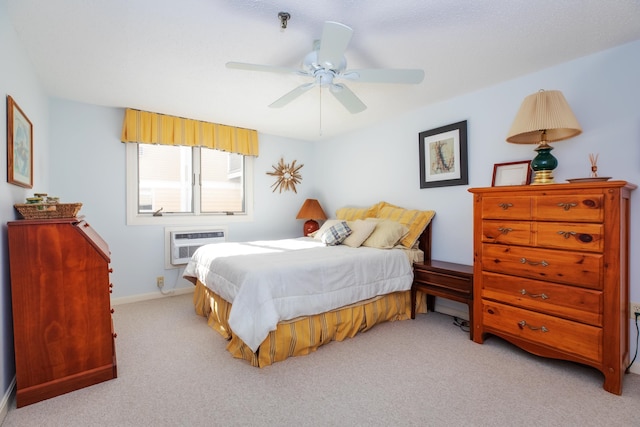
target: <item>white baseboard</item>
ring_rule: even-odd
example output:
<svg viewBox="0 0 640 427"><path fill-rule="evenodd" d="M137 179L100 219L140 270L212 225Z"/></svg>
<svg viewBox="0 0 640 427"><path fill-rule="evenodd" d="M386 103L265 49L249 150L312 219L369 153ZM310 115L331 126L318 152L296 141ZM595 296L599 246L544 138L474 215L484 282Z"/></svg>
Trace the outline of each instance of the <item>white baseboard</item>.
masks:
<svg viewBox="0 0 640 427"><path fill-rule="evenodd" d="M469 320L468 308L465 304L441 298L436 297L435 304L435 311L441 313L466 320Z"/></svg>
<svg viewBox="0 0 640 427"><path fill-rule="evenodd" d="M12 397L14 393L16 384L16 377L14 376L0 403L0 425L2 425L7 415L10 403L12 402Z"/></svg>
<svg viewBox="0 0 640 427"><path fill-rule="evenodd" d="M111 301L112 305L116 305L125 304L149 300L162 298L193 293L195 288L193 285L189 287L181 288L174 289L165 293L159 292L135 295L126 297L114 298Z"/></svg>

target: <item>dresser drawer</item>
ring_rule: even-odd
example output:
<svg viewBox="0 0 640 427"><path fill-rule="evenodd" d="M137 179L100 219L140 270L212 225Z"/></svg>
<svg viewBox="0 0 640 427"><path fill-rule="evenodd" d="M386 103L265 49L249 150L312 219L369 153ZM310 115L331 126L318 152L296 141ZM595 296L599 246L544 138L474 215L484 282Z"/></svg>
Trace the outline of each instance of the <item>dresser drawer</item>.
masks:
<svg viewBox="0 0 640 427"><path fill-rule="evenodd" d="M536 279L601 290L603 271L603 255L594 253L585 253L547 249L530 248L486 243L482 245L482 262L483 270Z"/></svg>
<svg viewBox="0 0 640 427"><path fill-rule="evenodd" d="M597 326L602 326L603 320L603 293L598 291L505 275L487 272L482 272L482 298L504 303L548 314Z"/></svg>
<svg viewBox="0 0 640 427"><path fill-rule="evenodd" d="M588 222L603 222L604 216L604 194L586 194L572 195L546 195L539 197L534 197L532 211L533 219L544 221Z"/></svg>
<svg viewBox="0 0 640 427"><path fill-rule="evenodd" d="M499 243L526 246L530 245L541 247L596 252L602 252L604 245L604 224L592 223L531 222L525 221L483 220L482 225L482 241L488 243Z"/></svg>
<svg viewBox="0 0 640 427"><path fill-rule="evenodd" d="M602 252L604 247L604 225L595 223L570 223L548 222L539 222L532 225L534 232L534 243L536 246L543 247L574 250L598 252Z"/></svg>
<svg viewBox="0 0 640 427"><path fill-rule="evenodd" d="M514 219L527 220L531 218L531 197L527 196L492 196L484 197L482 201L482 219Z"/></svg>
<svg viewBox="0 0 640 427"><path fill-rule="evenodd" d="M482 321L486 328L532 342L555 350L559 350L576 356L597 362L602 361L602 329L595 327L515 307L483 300L482 307Z"/></svg>
<svg viewBox="0 0 640 427"><path fill-rule="evenodd" d="M531 223L526 221L483 220L482 225L482 241L489 243L497 243L521 245L532 245Z"/></svg>

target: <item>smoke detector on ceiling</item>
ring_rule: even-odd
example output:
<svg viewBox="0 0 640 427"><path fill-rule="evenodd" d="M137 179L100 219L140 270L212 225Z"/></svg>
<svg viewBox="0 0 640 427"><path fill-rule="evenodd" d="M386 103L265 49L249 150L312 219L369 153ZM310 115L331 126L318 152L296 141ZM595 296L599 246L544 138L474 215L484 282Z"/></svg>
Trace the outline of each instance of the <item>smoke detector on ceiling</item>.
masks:
<svg viewBox="0 0 640 427"><path fill-rule="evenodd" d="M288 21L291 17L291 15L289 13L285 12L279 12L278 15L280 21L281 29L283 30L287 28Z"/></svg>

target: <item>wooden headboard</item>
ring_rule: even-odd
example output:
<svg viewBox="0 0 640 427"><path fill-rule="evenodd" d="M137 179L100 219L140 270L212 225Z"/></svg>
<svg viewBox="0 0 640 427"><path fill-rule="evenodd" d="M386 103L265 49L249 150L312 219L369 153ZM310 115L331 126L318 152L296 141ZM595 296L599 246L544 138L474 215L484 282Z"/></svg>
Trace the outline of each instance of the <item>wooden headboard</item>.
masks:
<svg viewBox="0 0 640 427"><path fill-rule="evenodd" d="M418 243L419 248L424 252L424 261L428 261L431 260L431 253L432 231L432 220L427 226L423 232L418 239L419 245Z"/></svg>

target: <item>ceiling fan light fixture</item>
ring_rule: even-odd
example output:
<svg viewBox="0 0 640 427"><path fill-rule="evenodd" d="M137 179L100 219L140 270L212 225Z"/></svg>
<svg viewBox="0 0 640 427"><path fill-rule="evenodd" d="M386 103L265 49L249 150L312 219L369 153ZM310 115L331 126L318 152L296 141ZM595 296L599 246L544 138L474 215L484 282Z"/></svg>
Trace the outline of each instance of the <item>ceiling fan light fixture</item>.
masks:
<svg viewBox="0 0 640 427"><path fill-rule="evenodd" d="M323 70L322 69L315 71L313 74L317 81L318 85L323 86L325 86L332 85L335 74L330 70Z"/></svg>
<svg viewBox="0 0 640 427"><path fill-rule="evenodd" d="M318 58L318 50L313 50L306 55L303 61L303 67L313 73L314 71L321 70L332 70L340 73L346 69L347 63L346 58L343 56L339 64L328 64L330 63L320 64Z"/></svg>

